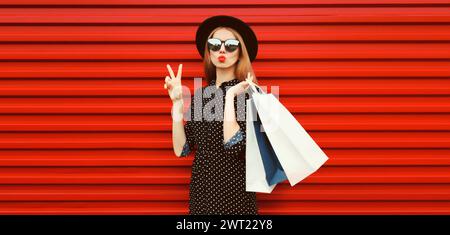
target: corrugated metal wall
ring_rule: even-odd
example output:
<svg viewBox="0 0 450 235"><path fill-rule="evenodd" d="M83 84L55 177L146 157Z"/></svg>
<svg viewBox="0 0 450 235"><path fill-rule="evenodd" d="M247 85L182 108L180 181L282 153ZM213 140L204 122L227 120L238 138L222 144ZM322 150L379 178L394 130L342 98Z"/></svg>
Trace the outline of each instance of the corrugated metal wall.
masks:
<svg viewBox="0 0 450 235"><path fill-rule="evenodd" d="M367 0L244 1L232 0L218 2L201 0L187 2L178 0L0 0L0 214L186 214L188 210L188 186L192 157L179 159L173 154L171 140L170 101L163 87L163 78L167 75L166 62L174 66L184 63L183 83L193 88L193 77L202 76L202 65L194 44L195 30L202 20L212 15L227 14L241 18L252 26L260 39L260 51L254 66L261 85L280 85L280 101L288 107L330 157L326 165L308 179L292 188L287 184L279 185L271 195L258 194L261 214L450 214L450 0Z"/></svg>

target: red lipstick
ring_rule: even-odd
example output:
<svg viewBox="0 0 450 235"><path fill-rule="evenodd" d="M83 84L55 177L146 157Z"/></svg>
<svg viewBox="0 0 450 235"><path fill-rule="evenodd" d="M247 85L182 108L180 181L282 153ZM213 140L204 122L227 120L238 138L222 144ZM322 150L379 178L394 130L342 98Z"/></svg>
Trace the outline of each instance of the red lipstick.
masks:
<svg viewBox="0 0 450 235"><path fill-rule="evenodd" d="M224 61L225 63L226 57L222 55L218 57L218 60L223 63Z"/></svg>

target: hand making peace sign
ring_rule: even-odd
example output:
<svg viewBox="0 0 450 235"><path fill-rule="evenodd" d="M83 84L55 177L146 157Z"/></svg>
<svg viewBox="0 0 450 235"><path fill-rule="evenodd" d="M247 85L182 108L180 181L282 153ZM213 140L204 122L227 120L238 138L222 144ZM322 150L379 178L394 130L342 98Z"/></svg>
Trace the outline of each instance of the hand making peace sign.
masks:
<svg viewBox="0 0 450 235"><path fill-rule="evenodd" d="M179 65L177 75L175 76L173 71L170 65L168 64L167 63L167 68L169 72L170 76L165 76L165 81L164 88L169 90L168 91L169 95L173 103L182 99L182 87L181 82L182 68L182 64Z"/></svg>
<svg viewBox="0 0 450 235"><path fill-rule="evenodd" d="M240 82L232 87L226 92L232 95L232 96L236 96L246 91L249 87L249 83L253 83L254 78L252 74L249 71L245 80Z"/></svg>

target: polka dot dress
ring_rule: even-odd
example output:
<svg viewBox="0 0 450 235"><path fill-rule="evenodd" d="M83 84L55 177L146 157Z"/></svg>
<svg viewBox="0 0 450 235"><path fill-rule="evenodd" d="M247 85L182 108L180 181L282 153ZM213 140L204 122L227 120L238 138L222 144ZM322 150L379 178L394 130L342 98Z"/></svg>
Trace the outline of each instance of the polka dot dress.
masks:
<svg viewBox="0 0 450 235"><path fill-rule="evenodd" d="M255 192L245 192L245 148L246 136L245 107L246 101L249 97L248 93L243 93L245 100L235 97L234 101L236 118L240 128L229 141L224 142L223 127L223 114L226 91L231 86L238 84L241 80L235 79L223 82L217 89L215 81L211 81L206 90L204 86L197 90L191 100L190 109L187 113L192 118L185 123L186 143L180 156L187 156L190 152L195 150L195 156L193 161L189 195L189 214L194 215L227 215L241 215L258 214L258 210ZM215 106L216 102L222 102L222 105ZM218 114L220 118L216 120Z"/></svg>

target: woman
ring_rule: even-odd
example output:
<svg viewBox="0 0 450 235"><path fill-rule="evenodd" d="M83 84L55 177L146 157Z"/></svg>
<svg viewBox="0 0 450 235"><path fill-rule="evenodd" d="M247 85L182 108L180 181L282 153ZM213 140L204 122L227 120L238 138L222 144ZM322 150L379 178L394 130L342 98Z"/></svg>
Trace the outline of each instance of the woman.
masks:
<svg viewBox="0 0 450 235"><path fill-rule="evenodd" d="M180 157L187 156L191 151L196 150L192 168L189 197L189 214L258 214L257 200L255 192L246 192L245 183L245 147L246 137L245 104L249 96L247 92L249 80L257 84L251 64L256 57L258 46L256 36L250 27L239 19L229 16L219 15L207 19L198 27L196 35L197 48L204 61L206 79L209 85L197 90L191 99L190 110L190 119L183 125L183 121L174 117L183 115L183 102L181 88L181 77L182 65L179 66L177 76L167 64L170 76L166 76L165 85L173 102L172 114L174 118L173 125L173 148L176 155ZM193 102L200 96L201 102ZM203 115L198 119L195 115ZM215 116L215 121L210 119Z"/></svg>

